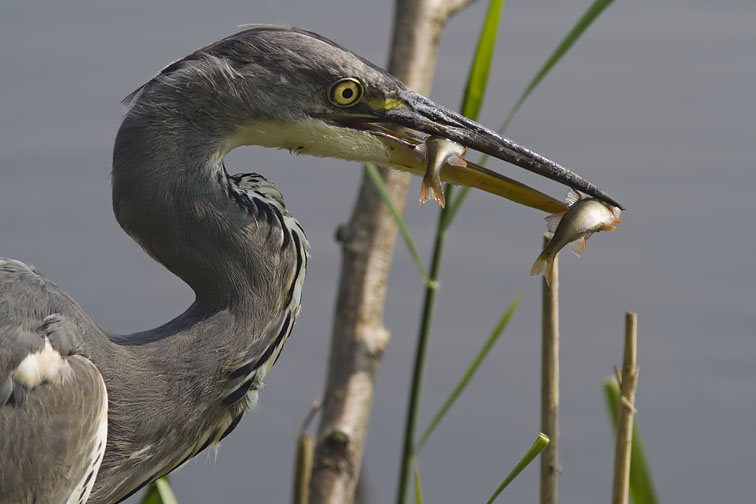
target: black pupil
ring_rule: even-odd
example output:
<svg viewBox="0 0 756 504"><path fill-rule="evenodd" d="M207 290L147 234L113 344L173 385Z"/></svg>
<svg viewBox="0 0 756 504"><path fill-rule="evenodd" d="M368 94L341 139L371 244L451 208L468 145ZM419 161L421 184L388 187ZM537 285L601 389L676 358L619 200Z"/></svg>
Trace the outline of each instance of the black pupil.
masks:
<svg viewBox="0 0 756 504"><path fill-rule="evenodd" d="M354 93L353 90L349 88L345 88L342 92L342 97L346 99L351 99Z"/></svg>

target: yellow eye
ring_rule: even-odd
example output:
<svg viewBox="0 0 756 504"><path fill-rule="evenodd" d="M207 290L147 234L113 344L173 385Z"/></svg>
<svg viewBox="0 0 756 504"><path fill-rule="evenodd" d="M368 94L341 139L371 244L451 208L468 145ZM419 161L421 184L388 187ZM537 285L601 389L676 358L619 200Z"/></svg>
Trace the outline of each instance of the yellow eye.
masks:
<svg viewBox="0 0 756 504"><path fill-rule="evenodd" d="M329 90L329 99L331 103L339 107L346 107L354 105L359 102L363 94L363 85L359 80L352 78L344 78L334 83Z"/></svg>

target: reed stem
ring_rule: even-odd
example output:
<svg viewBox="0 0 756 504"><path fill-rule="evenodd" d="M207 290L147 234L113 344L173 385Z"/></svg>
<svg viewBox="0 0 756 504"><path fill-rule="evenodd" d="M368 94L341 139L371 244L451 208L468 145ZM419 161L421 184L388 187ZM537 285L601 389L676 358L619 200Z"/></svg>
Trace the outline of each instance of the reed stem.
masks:
<svg viewBox="0 0 756 504"><path fill-rule="evenodd" d="M541 455L540 504L556 504L558 500L558 480L559 470L558 447L559 389L559 301L558 297L559 279L558 257L555 257L551 285L542 279L542 350L541 395L541 431L550 438L550 442ZM543 243L546 248L551 238L551 233L545 233Z"/></svg>
<svg viewBox="0 0 756 504"><path fill-rule="evenodd" d="M637 314L626 312L624 354L620 388L620 398L618 411L617 430L613 486L612 504L627 504L629 485L633 418L636 411L634 405L638 372L636 364L637 350Z"/></svg>

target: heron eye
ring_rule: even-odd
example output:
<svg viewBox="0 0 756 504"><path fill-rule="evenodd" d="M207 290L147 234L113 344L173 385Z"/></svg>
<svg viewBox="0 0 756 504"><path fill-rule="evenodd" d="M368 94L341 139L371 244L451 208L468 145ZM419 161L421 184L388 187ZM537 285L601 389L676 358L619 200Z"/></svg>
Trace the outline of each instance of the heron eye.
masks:
<svg viewBox="0 0 756 504"><path fill-rule="evenodd" d="M359 80L352 78L346 78L338 81L332 85L329 91L329 99L331 103L339 107L346 107L354 105L361 99L363 92L363 85Z"/></svg>

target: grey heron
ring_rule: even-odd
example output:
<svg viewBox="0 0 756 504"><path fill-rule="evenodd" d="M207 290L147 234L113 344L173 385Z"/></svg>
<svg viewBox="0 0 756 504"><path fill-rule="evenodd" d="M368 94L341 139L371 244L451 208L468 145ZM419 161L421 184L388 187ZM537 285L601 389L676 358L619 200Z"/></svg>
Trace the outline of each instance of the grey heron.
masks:
<svg viewBox="0 0 756 504"><path fill-rule="evenodd" d="M396 78L344 48L316 34L290 27L254 26L200 49L168 66L126 99L127 110L115 139L112 170L113 208L119 224L145 251L193 288L195 300L183 314L155 329L128 335L105 335L70 296L33 268L11 259L0 259L0 497L11 502L119 502L156 478L166 474L228 435L257 399L257 391L282 350L298 315L307 261L308 240L298 222L289 214L279 191L259 174L228 175L223 157L237 146L255 144L310 155L377 163L420 175L426 170L413 151L426 135L440 136L550 178L618 206L612 198L572 172L411 91ZM564 204L520 183L472 164L442 167L443 180L479 188L548 211L562 211Z"/></svg>

